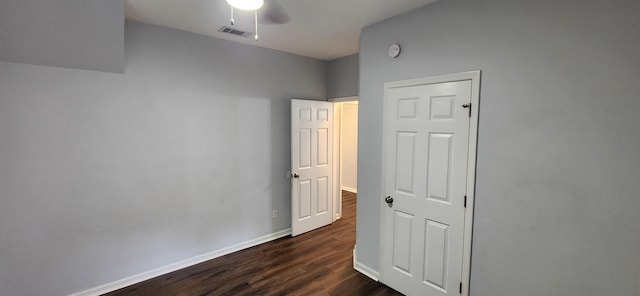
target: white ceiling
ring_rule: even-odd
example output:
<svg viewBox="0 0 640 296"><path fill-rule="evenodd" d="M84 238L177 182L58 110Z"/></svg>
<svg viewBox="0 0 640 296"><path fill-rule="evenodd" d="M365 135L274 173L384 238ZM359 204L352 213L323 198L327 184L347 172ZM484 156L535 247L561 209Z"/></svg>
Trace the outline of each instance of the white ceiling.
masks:
<svg viewBox="0 0 640 296"><path fill-rule="evenodd" d="M289 15L290 20L287 24L275 25L259 24L258 31L261 40L255 42L252 37L241 37L218 32L223 25L229 26L230 10L225 0L126 0L126 17L141 22L163 26L234 41L326 60L333 59L357 53L359 49L360 30L364 27L382 20L404 13L431 3L437 0L277 0ZM253 14L236 10L234 18L236 22L235 28L246 31L254 32Z"/></svg>

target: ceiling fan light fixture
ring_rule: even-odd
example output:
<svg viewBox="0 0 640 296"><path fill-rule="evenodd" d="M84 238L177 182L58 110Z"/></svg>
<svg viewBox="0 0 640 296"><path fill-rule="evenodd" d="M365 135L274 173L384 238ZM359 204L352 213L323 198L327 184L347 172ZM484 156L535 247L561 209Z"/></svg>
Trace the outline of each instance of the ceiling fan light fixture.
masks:
<svg viewBox="0 0 640 296"><path fill-rule="evenodd" d="M251 11L257 10L261 8L264 4L264 0L226 0L227 3L234 8L242 10Z"/></svg>

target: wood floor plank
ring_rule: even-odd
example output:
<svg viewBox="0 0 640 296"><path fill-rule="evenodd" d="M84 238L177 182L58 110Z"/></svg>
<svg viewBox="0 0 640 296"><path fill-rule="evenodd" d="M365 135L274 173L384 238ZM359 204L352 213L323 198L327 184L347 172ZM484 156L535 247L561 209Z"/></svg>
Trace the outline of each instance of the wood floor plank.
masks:
<svg viewBox="0 0 640 296"><path fill-rule="evenodd" d="M352 252L355 241L356 194L343 191L343 217L332 224L296 237L286 237L230 254L161 276L106 294L107 296L156 295L186 295L316 295L366 295L393 296L402 294L353 270Z"/></svg>

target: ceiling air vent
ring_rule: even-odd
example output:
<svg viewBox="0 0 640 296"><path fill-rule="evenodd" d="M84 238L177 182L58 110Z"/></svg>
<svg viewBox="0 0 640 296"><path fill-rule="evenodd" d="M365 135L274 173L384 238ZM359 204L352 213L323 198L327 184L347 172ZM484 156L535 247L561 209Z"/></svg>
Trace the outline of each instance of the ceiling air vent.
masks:
<svg viewBox="0 0 640 296"><path fill-rule="evenodd" d="M227 27L228 26L223 26L217 31L221 32L238 36L244 37L253 36L254 34L250 32L243 31Z"/></svg>

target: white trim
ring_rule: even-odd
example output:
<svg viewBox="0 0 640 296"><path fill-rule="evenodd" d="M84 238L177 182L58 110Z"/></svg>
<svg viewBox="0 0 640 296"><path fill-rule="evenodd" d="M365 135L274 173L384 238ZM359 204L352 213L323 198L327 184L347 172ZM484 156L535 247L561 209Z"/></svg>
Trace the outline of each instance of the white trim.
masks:
<svg viewBox="0 0 640 296"><path fill-rule="evenodd" d="M407 80L388 82L384 83L384 89L399 88L404 87L421 85L434 84L448 82L463 81L468 80L472 80L472 89L475 84L474 82L477 82L479 88L480 70L464 72L453 74L449 74L420 78ZM479 95L479 93L472 93L472 97L474 95Z"/></svg>
<svg viewBox="0 0 640 296"><path fill-rule="evenodd" d="M379 281L379 272L372 268L362 263L357 261L357 252L355 247L354 246L353 253L353 266L355 270L359 272L377 282Z"/></svg>
<svg viewBox="0 0 640 296"><path fill-rule="evenodd" d="M346 186L343 185L341 188L341 190L348 191L354 193L358 194L357 193L357 189L355 188L353 188Z"/></svg>
<svg viewBox="0 0 640 296"><path fill-rule="evenodd" d="M341 157L342 157L340 148L341 144L341 121L342 103L333 103L334 111L334 130L333 137L334 141L333 150L333 180L334 202L334 221L342 217L342 206L341 183Z"/></svg>
<svg viewBox="0 0 640 296"><path fill-rule="evenodd" d="M339 173L340 175L339 184L340 192L343 188L343 176L344 178L343 169L343 162L344 158L343 151L343 140L344 110L344 102L340 102L342 103L339 103L340 111L340 115L339 124L340 122L339 131L338 130L339 134L340 143L338 148L340 157L339 158ZM341 205L342 203L342 193L341 191L340 193L341 201Z"/></svg>
<svg viewBox="0 0 640 296"><path fill-rule="evenodd" d="M395 88L450 82L471 80L471 96L472 112L470 121L467 174L467 206L465 210L465 216L463 242L462 282L463 286L461 296L469 296L470 271L474 205L476 161L479 107L480 86L481 70L472 71L421 78L399 81L388 82L384 83L384 98L386 102L388 90ZM380 247L379 258L382 258L384 252L383 245L383 228L385 215L381 213L380 240ZM386 153L383 140L381 180L384 180L385 164L385 157ZM379 210L383 211L386 205L382 202ZM382 185L382 192L385 192L384 183Z"/></svg>
<svg viewBox="0 0 640 296"><path fill-rule="evenodd" d="M339 102L354 101L358 101L359 97L357 96L349 96L347 97L341 97L333 98L329 98L328 101L333 102Z"/></svg>
<svg viewBox="0 0 640 296"><path fill-rule="evenodd" d="M470 78L472 83L471 90L471 113L469 136L467 175L467 205L465 211L464 236L463 239L463 255L462 278L463 287L461 295L465 296L469 296L470 276L471 253L472 241L473 220L475 193L475 175L477 164L476 160L477 152L478 125L479 117L479 103L480 91L481 71L479 70L466 73Z"/></svg>
<svg viewBox="0 0 640 296"><path fill-rule="evenodd" d="M188 267L238 251L262 244L291 234L291 228L269 234L250 240L227 247L196 256L154 269L134 275L106 284L70 295L71 296L89 296L100 295L114 291L159 276Z"/></svg>

